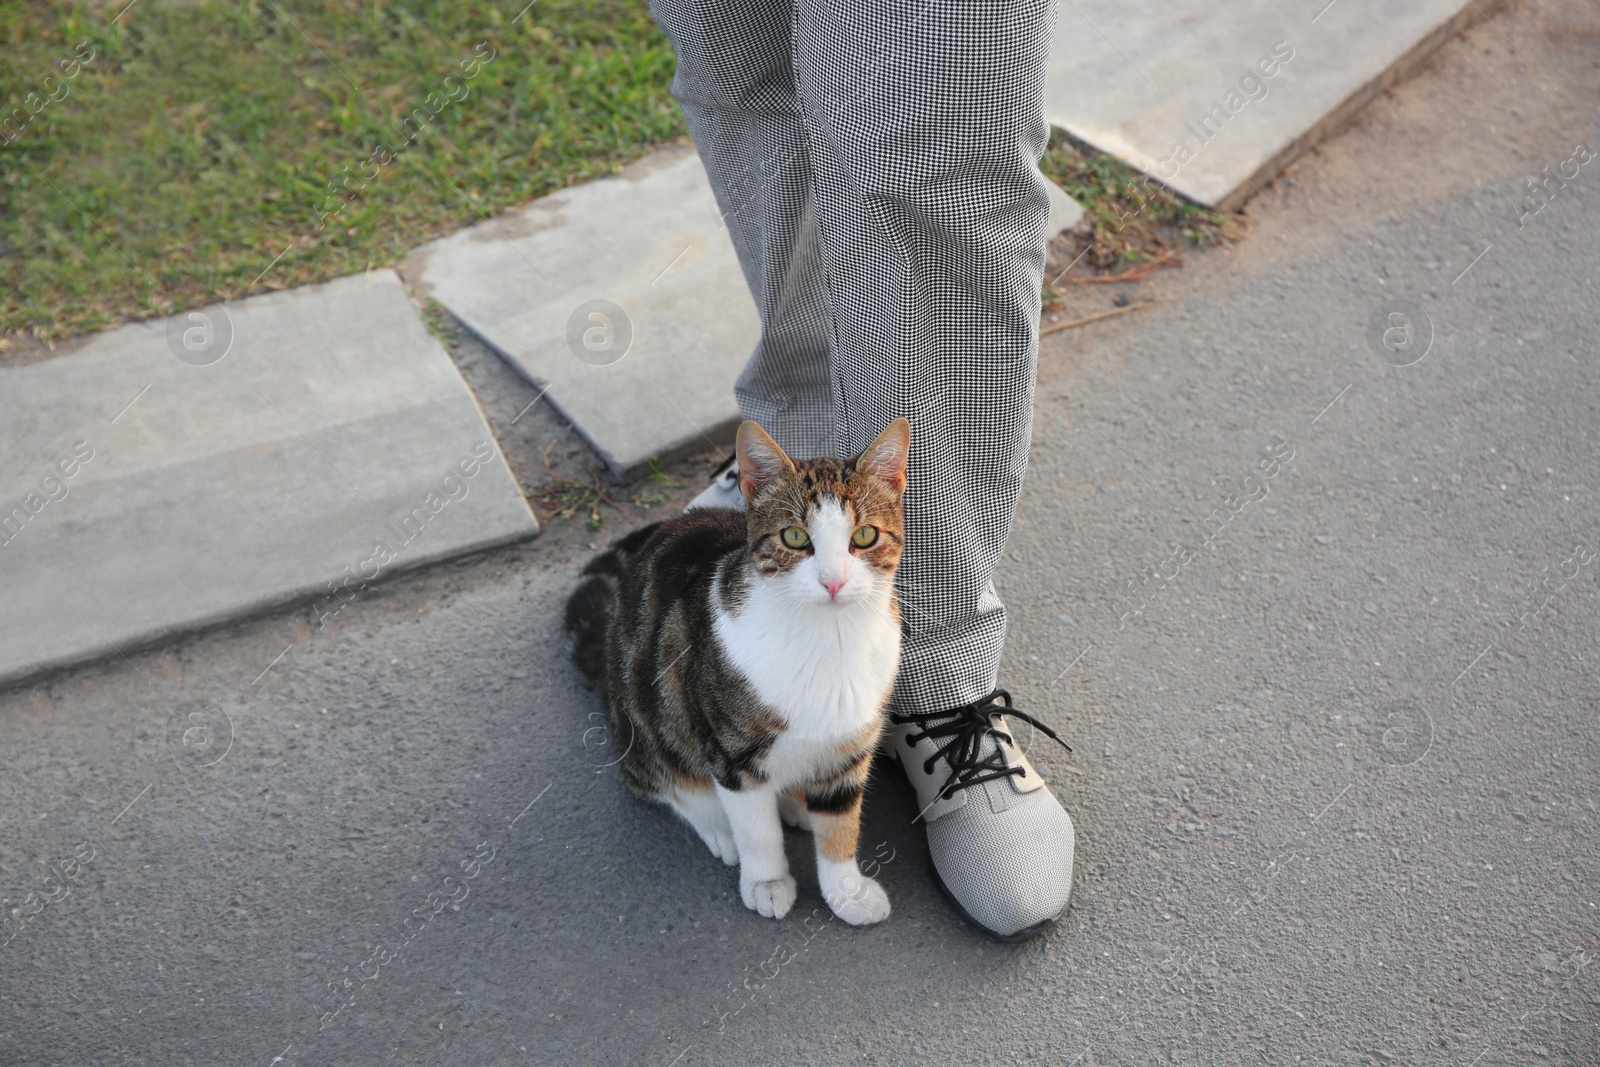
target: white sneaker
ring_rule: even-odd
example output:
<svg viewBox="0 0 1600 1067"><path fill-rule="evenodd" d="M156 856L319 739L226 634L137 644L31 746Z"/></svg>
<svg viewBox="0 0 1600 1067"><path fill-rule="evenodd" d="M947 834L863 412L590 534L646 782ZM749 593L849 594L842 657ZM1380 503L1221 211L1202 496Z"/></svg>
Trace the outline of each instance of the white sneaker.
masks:
<svg viewBox="0 0 1600 1067"><path fill-rule="evenodd" d="M922 714L891 714L892 748L916 791L928 832L931 873L945 898L970 922L1004 941L1019 941L1042 933L1066 911L1072 893L1075 834L1070 817L998 720L1002 717L1020 718L1067 747L1049 727L1012 707L1008 692L999 689L981 701L952 710Z"/></svg>
<svg viewBox="0 0 1600 1067"><path fill-rule="evenodd" d="M731 508L743 511L747 506L739 485L739 471L736 454L726 458L713 474L710 484L686 505L685 511L701 508Z"/></svg>

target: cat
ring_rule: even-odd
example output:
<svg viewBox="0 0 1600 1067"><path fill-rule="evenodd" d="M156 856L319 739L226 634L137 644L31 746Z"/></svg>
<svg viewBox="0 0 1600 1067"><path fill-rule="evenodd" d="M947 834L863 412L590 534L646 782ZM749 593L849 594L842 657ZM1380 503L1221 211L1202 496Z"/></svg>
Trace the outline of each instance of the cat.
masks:
<svg viewBox="0 0 1600 1067"><path fill-rule="evenodd" d="M893 580L904 545L903 498L911 427L900 417L855 458L792 460L758 424L746 420L737 433L738 479L748 509L704 508L652 524L621 538L588 564L566 606L565 623L574 635L573 661L604 697L621 748L620 770L633 793L676 811L724 864L739 866L742 903L762 915L781 920L797 897L784 849L782 821L813 833L822 896L838 917L855 926L879 922L891 914L887 894L855 863L861 802L900 659L900 620Z"/></svg>

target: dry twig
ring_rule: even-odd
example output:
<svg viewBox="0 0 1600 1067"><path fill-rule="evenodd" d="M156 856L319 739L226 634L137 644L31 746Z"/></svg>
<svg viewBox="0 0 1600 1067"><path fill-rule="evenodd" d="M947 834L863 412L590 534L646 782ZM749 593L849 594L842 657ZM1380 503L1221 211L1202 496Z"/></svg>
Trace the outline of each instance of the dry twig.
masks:
<svg viewBox="0 0 1600 1067"><path fill-rule="evenodd" d="M1146 280L1155 269L1162 267L1182 267L1182 261L1175 251L1169 249L1162 252L1154 258L1113 276L1095 276L1068 278L1066 284L1079 285L1112 284L1130 282L1140 282Z"/></svg>
<svg viewBox="0 0 1600 1067"><path fill-rule="evenodd" d="M1141 301L1094 314L1089 316L1054 324L1041 328L1040 337L1050 334L1144 308L1152 305L1155 301Z"/></svg>

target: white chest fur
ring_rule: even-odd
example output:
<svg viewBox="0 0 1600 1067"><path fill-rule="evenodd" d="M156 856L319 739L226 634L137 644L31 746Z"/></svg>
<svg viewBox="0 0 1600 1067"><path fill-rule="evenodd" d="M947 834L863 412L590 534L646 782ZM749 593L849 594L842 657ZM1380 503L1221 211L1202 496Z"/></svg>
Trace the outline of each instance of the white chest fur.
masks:
<svg viewBox="0 0 1600 1067"><path fill-rule="evenodd" d="M757 579L739 615L718 610L715 631L729 659L748 679L760 699L784 717L787 728L765 760L765 772L778 787L806 782L818 766L834 762L840 745L856 738L879 717L896 672L900 650L900 630L889 609L889 591L848 604L796 603Z"/></svg>

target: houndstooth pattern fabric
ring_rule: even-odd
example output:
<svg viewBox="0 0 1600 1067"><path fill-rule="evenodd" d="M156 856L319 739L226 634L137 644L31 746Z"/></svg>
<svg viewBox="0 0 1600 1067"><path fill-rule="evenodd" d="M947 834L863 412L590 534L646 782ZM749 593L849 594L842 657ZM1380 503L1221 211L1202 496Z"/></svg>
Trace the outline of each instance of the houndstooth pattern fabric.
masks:
<svg viewBox="0 0 1600 1067"><path fill-rule="evenodd" d="M906 415L914 429L906 505L907 545L898 576L905 632L893 710L930 711L980 700L994 688L1007 617L991 581L1023 479L1030 433L1048 200L1038 163L1048 136L1042 97L1054 9L1049 0L651 0L652 13L677 49L674 86L760 314L761 341L734 386L740 408L797 457L859 453L894 417Z"/></svg>

